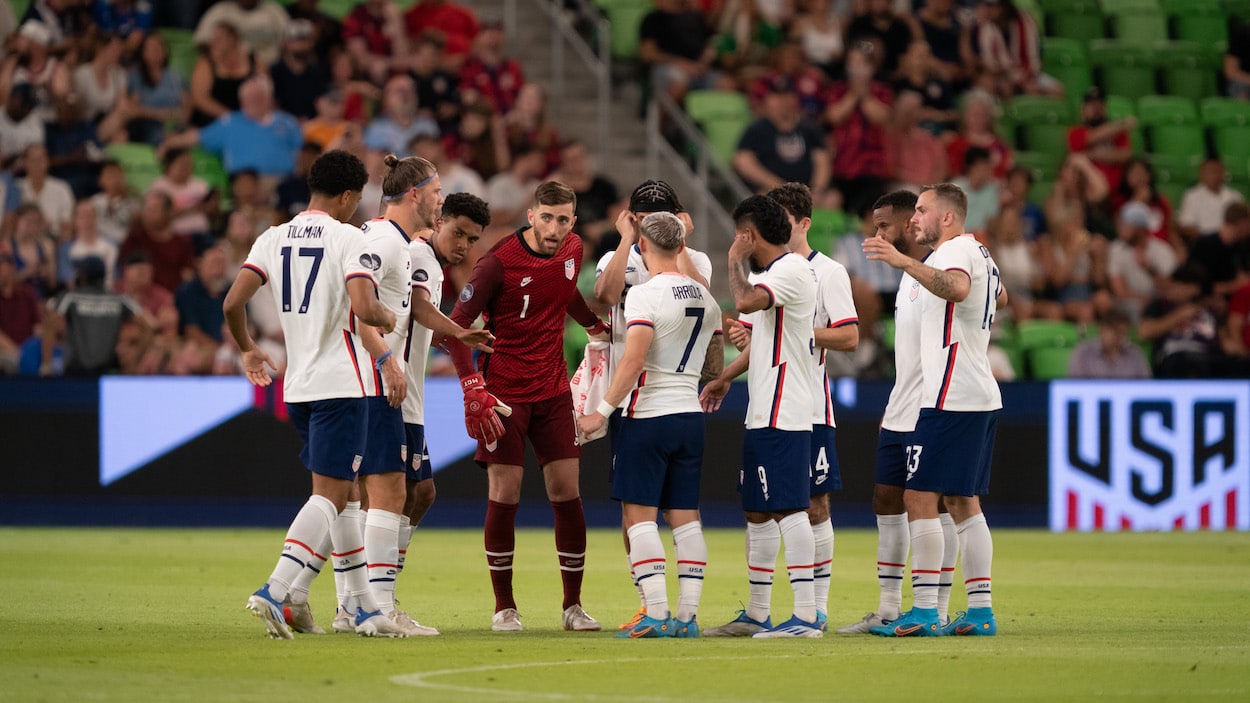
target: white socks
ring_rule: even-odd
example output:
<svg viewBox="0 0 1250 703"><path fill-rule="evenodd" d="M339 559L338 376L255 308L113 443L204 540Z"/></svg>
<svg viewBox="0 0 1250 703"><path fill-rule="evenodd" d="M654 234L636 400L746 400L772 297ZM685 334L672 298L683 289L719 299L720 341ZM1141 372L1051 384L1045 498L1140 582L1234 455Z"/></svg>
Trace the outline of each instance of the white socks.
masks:
<svg viewBox="0 0 1250 703"><path fill-rule="evenodd" d="M679 590L679 602L675 617L678 621L689 622L696 617L700 601L707 558L707 547L700 521L694 521L673 529L673 538L675 549Z"/></svg>
<svg viewBox="0 0 1250 703"><path fill-rule="evenodd" d="M332 543L328 527L326 534L320 546L306 564L304 570L300 572L292 584L288 595L292 604L306 604L308 600L311 583L320 573L332 550Z"/></svg>
<svg viewBox="0 0 1250 703"><path fill-rule="evenodd" d="M944 549L941 523L938 518L911 520L910 527L912 554L913 607L919 609L937 609L937 595Z"/></svg>
<svg viewBox="0 0 1250 703"><path fill-rule="evenodd" d="M365 550L359 526L359 521L348 515L348 509L331 524L331 534L333 542L333 550L332 555L336 577L342 577L342 590L339 595L339 602L347 612L355 614L357 606L370 613L378 609L367 580ZM358 502L355 513L359 514Z"/></svg>
<svg viewBox="0 0 1250 703"><path fill-rule="evenodd" d="M414 528L411 525L409 516L405 515L400 515L397 546L398 550L397 569L398 573L402 573L405 566L407 549L412 538Z"/></svg>
<svg viewBox="0 0 1250 703"><path fill-rule="evenodd" d="M880 591L880 599L877 614L887 620L897 619L901 612L902 583L910 544L910 532L907 513L896 515L877 515L879 535L877 554L877 568Z"/></svg>
<svg viewBox="0 0 1250 703"><path fill-rule="evenodd" d="M285 599L293 583L309 561L316 558L316 549L320 547L327 531L335 520L337 512L331 501L319 495L312 495L296 515L289 528L284 541L283 551L268 581L270 596L280 602Z"/></svg>
<svg viewBox="0 0 1250 703"><path fill-rule="evenodd" d="M360 501L348 501L335 523L342 522L345 526L350 525L360 533L360 545L363 545L363 522ZM346 585L344 574L345 572L340 569L338 564L333 563L336 593L336 601L340 606L344 606L351 595ZM333 552L337 550L332 547ZM340 540L343 538L335 538Z"/></svg>
<svg viewBox="0 0 1250 703"><path fill-rule="evenodd" d="M950 598L955 569L959 554L959 542L954 521L949 513L940 513L939 518L943 533L943 542L944 548L938 590L938 609L939 621L945 621L948 616Z"/></svg>
<svg viewBox="0 0 1250 703"><path fill-rule="evenodd" d="M794 595L794 614L801 620L808 622L816 622L816 610L813 573L815 548L812 528L806 512L800 511L787 516L778 523L784 544L788 574Z"/></svg>
<svg viewBox="0 0 1250 703"><path fill-rule="evenodd" d="M760 623L769 617L771 596L775 566L780 549L781 534L775 521L771 520L763 523L748 523L746 533L749 597L746 609L747 617Z"/></svg>
<svg viewBox="0 0 1250 703"><path fill-rule="evenodd" d="M655 521L639 522L629 528L630 554L636 584L643 592L649 617L662 620L669 616L666 587L666 557Z"/></svg>
<svg viewBox="0 0 1250 703"><path fill-rule="evenodd" d="M394 609L395 578L398 572L398 543L401 518L399 514L378 509L369 509L366 516L364 545L368 571L368 581L378 605L384 614L390 614Z"/></svg>
<svg viewBox="0 0 1250 703"><path fill-rule="evenodd" d="M815 597L815 605L817 612L827 615L828 611L827 605L831 580L831 566L834 550L834 530L831 520L827 520L812 526L814 541L814 568L813 573Z"/></svg>
<svg viewBox="0 0 1250 703"><path fill-rule="evenodd" d="M959 543L962 554L962 563L969 608L991 608L991 569L993 553L993 545L989 529L983 514L979 513L962 522L957 527Z"/></svg>

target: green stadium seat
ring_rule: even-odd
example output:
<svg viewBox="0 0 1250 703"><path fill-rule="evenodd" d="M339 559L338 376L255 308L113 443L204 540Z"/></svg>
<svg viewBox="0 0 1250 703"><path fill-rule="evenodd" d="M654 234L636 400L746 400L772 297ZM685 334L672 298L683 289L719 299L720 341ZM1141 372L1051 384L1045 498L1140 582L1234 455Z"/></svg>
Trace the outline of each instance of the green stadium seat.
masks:
<svg viewBox="0 0 1250 703"><path fill-rule="evenodd" d="M1142 44L1149 44L1168 39L1167 18L1160 9L1127 8L1112 15L1110 21L1114 36L1121 41Z"/></svg>
<svg viewBox="0 0 1250 703"><path fill-rule="evenodd" d="M1152 125L1192 125L1198 123L1198 111L1194 102L1188 98L1168 95L1144 96L1137 103L1137 116L1143 124Z"/></svg>
<svg viewBox="0 0 1250 703"><path fill-rule="evenodd" d="M1130 11L1162 11L1162 6L1160 0L1100 0L1100 5L1104 13L1110 16Z"/></svg>
<svg viewBox="0 0 1250 703"><path fill-rule="evenodd" d="M824 209L817 208L812 210L811 225L808 232L808 242L813 249L831 256L838 239L843 235L852 230L854 226L849 215L845 211Z"/></svg>
<svg viewBox="0 0 1250 703"><path fill-rule="evenodd" d="M1016 0L1015 5L1017 9L1030 15L1033 19L1039 28L1043 26L1044 22L1044 13L1039 5L1037 0Z"/></svg>
<svg viewBox="0 0 1250 703"><path fill-rule="evenodd" d="M149 145L140 143L115 143L107 146L105 150L109 157L117 161L121 166L125 175L128 187L139 193L145 192L156 179L161 176L162 171L156 157L155 148Z"/></svg>
<svg viewBox="0 0 1250 703"><path fill-rule="evenodd" d="M1058 153L1067 153L1067 131L1075 120L1070 104L1063 99L1039 96L1019 96L1007 102L1005 111L1011 121L1017 125L1025 149L1032 151L1054 151Z"/></svg>
<svg viewBox="0 0 1250 703"><path fill-rule="evenodd" d="M1031 350L1027 356L1033 380L1054 380L1068 377L1068 366L1073 349L1068 347L1060 347L1058 348L1038 348Z"/></svg>
<svg viewBox="0 0 1250 703"><path fill-rule="evenodd" d="M1250 102L1221 97L1211 97L1200 101L1199 111L1203 123L1209 126L1245 126L1250 125Z"/></svg>
<svg viewBox="0 0 1250 703"><path fill-rule="evenodd" d="M1017 325L1016 335L1018 347L1027 352L1042 348L1069 348L1075 346L1079 340L1080 336L1076 325L1072 322L1057 320L1038 320L1021 320Z"/></svg>
<svg viewBox="0 0 1250 703"><path fill-rule="evenodd" d="M189 80L192 71L199 56L199 50L193 39L193 34L191 30L171 28L161 28L156 31L165 42L169 50L169 66L184 78Z"/></svg>
<svg viewBox="0 0 1250 703"><path fill-rule="evenodd" d="M1193 160L1200 164L1206 154L1206 139L1204 129L1198 124L1154 124L1146 127L1149 146L1151 153L1168 155Z"/></svg>
<svg viewBox="0 0 1250 703"><path fill-rule="evenodd" d="M1196 101L1215 95L1217 91L1217 80L1221 60L1207 48L1195 42L1178 40L1159 42L1154 45L1156 64L1161 72L1165 94L1183 96Z"/></svg>
<svg viewBox="0 0 1250 703"><path fill-rule="evenodd" d="M1228 20L1217 0L1209 0L1205 3L1198 0L1186 0L1180 3L1174 1L1170 4L1180 7L1166 7L1165 10L1170 17L1174 38L1194 42L1204 47L1215 46L1228 41Z"/></svg>
<svg viewBox="0 0 1250 703"><path fill-rule="evenodd" d="M753 116L745 95L736 91L695 90L689 92L686 98L686 112L700 127L712 148L713 153L726 164L730 164L742 133L752 120Z"/></svg>
<svg viewBox="0 0 1250 703"><path fill-rule="evenodd" d="M218 190L224 200L228 200L230 195L229 188L229 177L225 170L221 159L211 153L199 148L192 149L193 169L195 175L207 182L209 186Z"/></svg>
<svg viewBox="0 0 1250 703"><path fill-rule="evenodd" d="M1055 185L1053 180L1035 180L1032 186L1030 186L1027 196L1028 201L1040 207L1044 207L1045 202L1053 191Z"/></svg>
<svg viewBox="0 0 1250 703"><path fill-rule="evenodd" d="M1043 181L1053 181L1056 177L1065 155L1066 151L1016 151L1013 156L1014 165L1028 169L1032 174L1035 183Z"/></svg>
<svg viewBox="0 0 1250 703"><path fill-rule="evenodd" d="M1093 82L1092 69L1084 43L1074 39L1059 37L1046 37L1042 42L1043 71L1061 82L1067 95L1079 99Z"/></svg>
<svg viewBox="0 0 1250 703"><path fill-rule="evenodd" d="M1155 175L1155 185L1158 190L1168 196L1174 207L1179 207L1180 201L1180 195L1196 181L1198 170L1203 158L1201 154L1193 155L1152 154L1149 159Z"/></svg>
<svg viewBox="0 0 1250 703"><path fill-rule="evenodd" d="M1250 0L1223 0L1223 5L1225 13L1229 16L1244 21L1250 21Z"/></svg>
<svg viewBox="0 0 1250 703"><path fill-rule="evenodd" d="M1116 95L1108 95L1106 99L1107 115L1109 120L1116 120L1131 116L1136 116L1136 109L1132 99ZM1140 155L1146 153L1146 145L1143 131L1140 124L1130 132L1130 140L1134 155Z"/></svg>
<svg viewBox="0 0 1250 703"><path fill-rule="evenodd" d="M1250 103L1227 98L1215 98L1204 99L1199 108L1203 123L1207 126L1215 152L1225 163L1231 179L1241 181L1250 180Z"/></svg>
<svg viewBox="0 0 1250 703"><path fill-rule="evenodd" d="M1090 42L1090 53L1091 61L1098 70L1101 80L1101 85L1105 93L1124 96L1135 100L1143 96L1156 94L1155 68L1154 61L1150 48L1139 44L1121 42L1117 40L1102 39Z"/></svg>
<svg viewBox="0 0 1250 703"><path fill-rule="evenodd" d="M1094 0L1066 0L1063 8L1052 8L1050 2L1043 5L1046 19L1045 26L1047 36L1062 37L1086 42L1107 36L1104 16Z"/></svg>
<svg viewBox="0 0 1250 703"><path fill-rule="evenodd" d="M632 60L638 57L640 42L639 31L642 21L653 9L652 2L644 0L599 0L598 5L603 9L611 28L611 55L617 59Z"/></svg>

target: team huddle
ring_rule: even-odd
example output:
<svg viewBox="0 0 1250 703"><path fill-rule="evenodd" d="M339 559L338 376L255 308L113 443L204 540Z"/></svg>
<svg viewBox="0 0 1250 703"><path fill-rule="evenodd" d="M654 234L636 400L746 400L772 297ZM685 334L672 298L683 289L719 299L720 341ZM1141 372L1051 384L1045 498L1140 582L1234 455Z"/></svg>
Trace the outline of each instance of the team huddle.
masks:
<svg viewBox="0 0 1250 703"><path fill-rule="evenodd" d="M278 305L289 355L283 388L290 416L305 444L300 458L313 476L312 494L291 523L274 571L246 603L274 638L323 633L308 608L309 586L328 561L333 566L338 604L332 630L387 637L439 635L398 608L394 593L413 533L435 498L424 428L424 373L432 344L450 353L463 389L465 422L489 481L483 544L495 599L493 631L524 629L512 586L515 531L527 439L539 463L554 519L555 548L563 586L562 627L573 632L603 629L580 603L586 556L586 524L579 491L580 443L607 431L612 452L611 492L622 505L622 532L640 609L616 636L629 638L731 636L818 638L826 632L834 540L828 495L841 486L826 354L857 348L858 323L846 269L806 243L813 204L805 186L791 183L738 204L726 275L737 317L725 317L710 291L712 261L684 244L694 225L671 187L659 180L640 184L616 223L622 242L597 263L593 303L609 311L605 324L576 288L584 248L574 229L576 193L553 180L536 188L527 226L505 237L479 258L449 317L440 312L444 268L462 262L490 219L488 204L467 193L443 197L436 169L424 158L387 156L382 215L359 228L348 225L368 176L358 158L331 150L309 170L310 209L260 235L225 301L226 320L252 384L269 385L274 364L249 336L245 305L266 284ZM1000 397L986 355L994 314L1006 295L988 251L963 231L967 202L959 188L944 184L881 197L873 211L878 236L865 240L865 254L904 271L896 303L898 376L881 425L873 504L878 517L880 606L838 633L888 636L991 635L997 633L990 600L992 541L977 498L986 492ZM708 552L698 511L706 413L718 409L733 380L745 372L749 396L738 483L746 524L749 601L731 622L701 631L698 613ZM592 340L609 341L610 361L599 405L575 411L563 354L565 316L583 325ZM774 626L770 606L774 567L783 546L795 611ZM672 530L679 590L676 609L669 608L666 558L657 523L660 514ZM947 612L954 566L961 555L969 608L950 619ZM910 549L914 606L901 611L901 585ZM726 366L725 338L741 352Z"/></svg>

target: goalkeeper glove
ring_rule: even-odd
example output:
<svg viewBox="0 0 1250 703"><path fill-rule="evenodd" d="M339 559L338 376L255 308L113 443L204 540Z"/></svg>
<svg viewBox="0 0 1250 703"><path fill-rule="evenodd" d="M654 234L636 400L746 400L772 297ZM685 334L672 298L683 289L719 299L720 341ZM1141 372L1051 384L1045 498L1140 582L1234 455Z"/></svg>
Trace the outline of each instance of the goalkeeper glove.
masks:
<svg viewBox="0 0 1250 703"><path fill-rule="evenodd" d="M460 379L463 392L466 430L471 438L493 444L506 432L499 416L511 416L511 408L486 391L485 381L481 374L473 374Z"/></svg>

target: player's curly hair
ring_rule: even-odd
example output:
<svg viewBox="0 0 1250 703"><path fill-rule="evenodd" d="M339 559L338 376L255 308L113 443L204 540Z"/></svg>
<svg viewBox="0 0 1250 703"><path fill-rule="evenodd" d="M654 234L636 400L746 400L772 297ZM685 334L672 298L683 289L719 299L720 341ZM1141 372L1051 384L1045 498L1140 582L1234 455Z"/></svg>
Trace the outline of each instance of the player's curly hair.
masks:
<svg viewBox="0 0 1250 703"><path fill-rule="evenodd" d="M490 225L490 216L488 204L480 198L470 193L455 193L446 197L441 210L442 218L447 219L463 216L484 228Z"/></svg>
<svg viewBox="0 0 1250 703"><path fill-rule="evenodd" d="M778 202L767 196L761 195L753 195L742 201L734 210L732 216L737 229L749 224L759 232L765 241L775 245L783 245L789 242L791 231L790 223L785 210Z"/></svg>
<svg viewBox="0 0 1250 703"><path fill-rule="evenodd" d="M389 169L383 178L382 189L384 201L392 201L404 196L410 189L425 186L437 173L435 165L423 157L411 156L401 159L394 154L386 154L383 163Z"/></svg>
<svg viewBox="0 0 1250 703"><path fill-rule="evenodd" d="M768 192L766 196L778 202L796 221L811 217L813 207L810 189L805 184L796 182L786 182Z"/></svg>
<svg viewBox="0 0 1250 703"><path fill-rule="evenodd" d="M913 212L918 198L916 194L907 190L896 190L880 196L874 203L873 210L889 207L893 209L895 213L902 212Z"/></svg>
<svg viewBox="0 0 1250 703"><path fill-rule="evenodd" d="M368 174L362 161L357 157L343 150L331 150L318 157L311 166L307 180L311 192L335 198L347 192L357 192L363 189L368 180Z"/></svg>

